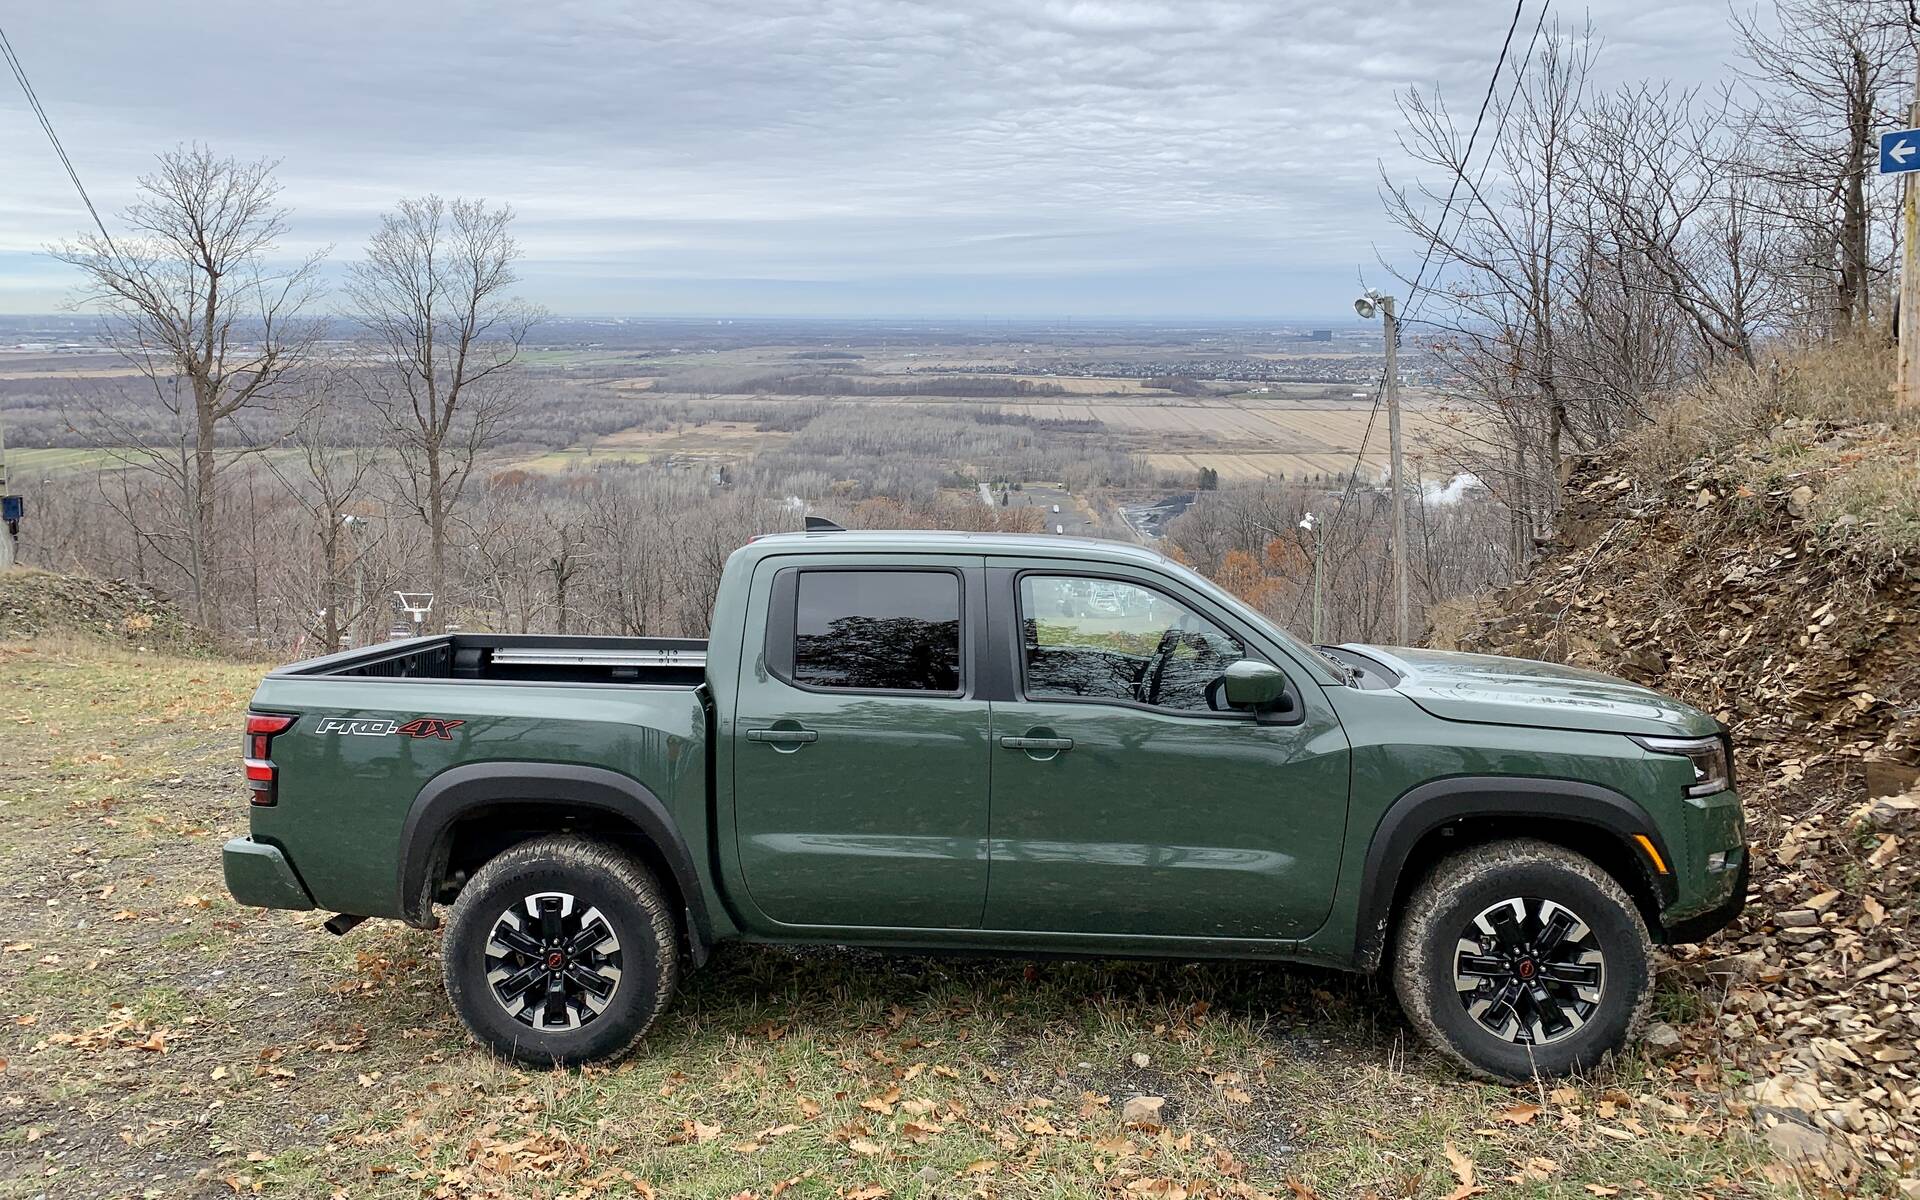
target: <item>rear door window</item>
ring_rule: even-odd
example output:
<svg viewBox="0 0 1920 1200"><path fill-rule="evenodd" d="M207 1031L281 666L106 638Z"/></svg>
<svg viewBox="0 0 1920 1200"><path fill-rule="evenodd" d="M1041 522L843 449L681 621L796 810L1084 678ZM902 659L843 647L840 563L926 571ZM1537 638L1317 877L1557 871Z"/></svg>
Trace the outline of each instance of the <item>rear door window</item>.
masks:
<svg viewBox="0 0 1920 1200"><path fill-rule="evenodd" d="M911 691L955 694L961 690L961 576L951 571L887 570L801 570L796 587L792 681L806 687L868 691Z"/></svg>

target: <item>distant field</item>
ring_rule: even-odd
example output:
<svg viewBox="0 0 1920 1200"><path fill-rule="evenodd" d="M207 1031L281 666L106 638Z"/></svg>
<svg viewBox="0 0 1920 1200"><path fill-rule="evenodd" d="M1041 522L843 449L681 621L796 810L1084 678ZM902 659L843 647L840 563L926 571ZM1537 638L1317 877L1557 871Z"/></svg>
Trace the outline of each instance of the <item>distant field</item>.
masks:
<svg viewBox="0 0 1920 1200"><path fill-rule="evenodd" d="M1152 389L1142 386L1139 378L1061 376L1047 375L1017 375L1010 378L1039 385L1054 385L1071 394L1139 394L1164 396L1172 394L1163 389Z"/></svg>
<svg viewBox="0 0 1920 1200"><path fill-rule="evenodd" d="M1257 481L1270 478L1296 480L1320 476L1342 479L1355 463L1355 452L1316 454L1203 452L1187 454L1150 453L1145 456L1149 464L1158 470L1180 473L1196 472L1203 467L1215 470L1223 481ZM1377 477L1386 472L1388 453L1383 449L1371 450L1360 460L1366 474Z"/></svg>
<svg viewBox="0 0 1920 1200"><path fill-rule="evenodd" d="M110 450L94 448L10 448L5 455L9 474L17 480L32 479L103 468L113 468L124 465L123 460Z"/></svg>
<svg viewBox="0 0 1920 1200"><path fill-rule="evenodd" d="M664 458L704 458L719 461L737 461L791 435L784 433L760 431L754 423L739 421L710 421L667 430L627 429L597 439L590 452L583 443L513 464L527 470L556 472L590 467L607 462L642 463Z"/></svg>
<svg viewBox="0 0 1920 1200"><path fill-rule="evenodd" d="M1376 419L1369 437L1370 404L1355 403L1333 407L1310 407L1279 397L1256 397L1238 402L1217 399L1087 402L1042 400L1001 405L1004 410L1034 417L1100 421L1127 445L1144 453L1152 466L1182 473L1205 467L1217 470L1223 479L1244 480L1321 474L1345 475L1366 440L1363 468L1376 474L1384 471L1389 458L1386 419ZM1431 407L1412 407L1402 415L1410 452L1453 439L1456 431L1447 415ZM1427 473L1445 474L1437 467Z"/></svg>

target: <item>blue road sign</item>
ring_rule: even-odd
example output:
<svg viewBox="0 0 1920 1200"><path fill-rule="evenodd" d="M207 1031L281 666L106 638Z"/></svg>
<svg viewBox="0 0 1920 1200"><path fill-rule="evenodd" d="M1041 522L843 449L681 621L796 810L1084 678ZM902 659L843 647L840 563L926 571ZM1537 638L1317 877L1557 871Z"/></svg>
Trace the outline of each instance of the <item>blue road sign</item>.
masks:
<svg viewBox="0 0 1920 1200"><path fill-rule="evenodd" d="M1880 139L1879 174L1889 174L1920 171L1920 129L1907 129L1882 134Z"/></svg>

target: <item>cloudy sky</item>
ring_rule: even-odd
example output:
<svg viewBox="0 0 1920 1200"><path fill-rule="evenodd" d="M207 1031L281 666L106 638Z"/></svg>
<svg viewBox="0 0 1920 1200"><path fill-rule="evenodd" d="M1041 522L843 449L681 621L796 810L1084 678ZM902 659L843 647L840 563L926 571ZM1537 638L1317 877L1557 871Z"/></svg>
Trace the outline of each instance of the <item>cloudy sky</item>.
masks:
<svg viewBox="0 0 1920 1200"><path fill-rule="evenodd" d="M0 8L0 20L102 213L121 208L155 151L196 139L232 156L277 158L300 249L327 244L346 262L395 198L432 191L511 202L519 213L524 294L563 314L1318 316L1343 309L1359 272L1407 251L1380 215L1377 164L1396 162L1394 90L1436 86L1471 116L1512 11L1503 0L754 0L462 4L350 0L193 0L164 4L61 0ZM54 311L70 280L37 252L87 219L12 78L0 75L0 313ZM1728 55L1721 0L1597 0L1553 12L1597 25L1607 77L1714 78ZM1529 0L1518 41L1530 34L1539 0Z"/></svg>

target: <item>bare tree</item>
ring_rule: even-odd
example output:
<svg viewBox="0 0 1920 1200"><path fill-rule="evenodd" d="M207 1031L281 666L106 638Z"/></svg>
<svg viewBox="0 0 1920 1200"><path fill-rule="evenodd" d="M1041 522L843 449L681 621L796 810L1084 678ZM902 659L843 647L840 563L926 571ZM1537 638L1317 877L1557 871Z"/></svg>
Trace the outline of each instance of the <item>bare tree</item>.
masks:
<svg viewBox="0 0 1920 1200"><path fill-rule="evenodd" d="M312 630L327 653L339 648L345 636L373 605L373 592L355 582L364 580L368 558L380 536L369 532L380 512L367 490L377 457L376 448L343 434L353 425L341 405L352 392L337 371L312 379L287 439L298 455L288 467L263 459L305 514L311 534L311 569L305 576L303 612L313 614Z"/></svg>
<svg viewBox="0 0 1920 1200"><path fill-rule="evenodd" d="M1756 336L1780 316L1786 279L1780 269L1791 230L1780 210L1777 188L1755 177L1741 157L1747 146L1746 130L1731 119L1728 103L1701 105L1697 94L1644 83L1622 89L1590 106L1583 132L1580 177L1595 208L1585 231L1624 289L1652 291L1674 307L1693 332L1707 366L1726 358L1753 368Z"/></svg>
<svg viewBox="0 0 1920 1200"><path fill-rule="evenodd" d="M287 226L272 161L239 162L196 144L159 155L157 171L138 179L140 197L122 213L129 231L116 239L90 234L49 249L52 257L84 273L80 304L96 306L106 316L106 341L137 370L180 434L176 445L162 446L143 439L129 443L140 465L168 481L181 497L182 520L172 557L187 578L195 617L206 628L217 624L210 577L220 474L235 456L221 454L221 436L244 410L270 401L308 359L321 326L302 314L314 295L319 253L289 265L273 260Z"/></svg>
<svg viewBox="0 0 1920 1200"><path fill-rule="evenodd" d="M1905 65L1911 62L1909 14L1905 0L1774 0L1774 21L1764 24L1755 13L1733 13L1734 30L1754 93L1749 114L1756 141L1775 147L1772 157L1754 164L1761 175L1812 202L1803 209L1812 222L1816 259L1831 278L1832 332L1839 337L1868 328L1875 264L1871 241L1875 217L1874 177L1869 152L1878 130L1901 125Z"/></svg>
<svg viewBox="0 0 1920 1200"><path fill-rule="evenodd" d="M514 372L524 339L542 312L509 294L521 250L509 230L514 214L509 206L492 208L483 200L447 200L431 195L402 201L396 212L384 215L364 261L353 266L346 286L358 320L374 341L378 359L369 375L371 399L393 434L404 471L401 482L406 502L421 518L429 532L429 586L437 597L434 619L442 625L450 608L447 544L450 518L460 503L481 452L493 443L517 399Z"/></svg>
<svg viewBox="0 0 1920 1200"><path fill-rule="evenodd" d="M1438 332L1432 343L1458 382L1456 401L1494 417L1507 438L1507 453L1469 470L1490 482L1502 467L1514 472L1516 486L1502 498L1531 525L1552 514L1565 440L1583 449L1592 444L1591 432L1574 427L1560 372L1559 321L1578 248L1568 223L1577 211L1573 157L1596 43L1589 28L1566 36L1557 26L1531 59L1521 64L1511 89L1486 121L1496 131L1484 164L1468 159L1468 138L1440 98L1410 91L1400 101L1409 129L1402 142L1413 161L1434 173L1411 189L1383 178L1389 219L1433 249L1439 281L1428 292L1440 310L1424 324ZM1458 197L1450 209L1442 193Z"/></svg>

